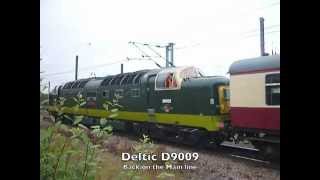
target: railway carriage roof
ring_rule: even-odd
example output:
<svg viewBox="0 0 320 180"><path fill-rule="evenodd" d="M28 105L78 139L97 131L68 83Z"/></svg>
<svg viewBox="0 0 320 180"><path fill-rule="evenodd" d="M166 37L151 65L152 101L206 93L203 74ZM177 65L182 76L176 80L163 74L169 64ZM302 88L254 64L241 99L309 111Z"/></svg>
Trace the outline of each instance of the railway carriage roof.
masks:
<svg viewBox="0 0 320 180"><path fill-rule="evenodd" d="M231 64L230 69L229 67L229 72L232 76L232 74L246 73L259 71L264 70L280 69L280 55L273 55L271 56L265 56L254 58L239 60Z"/></svg>

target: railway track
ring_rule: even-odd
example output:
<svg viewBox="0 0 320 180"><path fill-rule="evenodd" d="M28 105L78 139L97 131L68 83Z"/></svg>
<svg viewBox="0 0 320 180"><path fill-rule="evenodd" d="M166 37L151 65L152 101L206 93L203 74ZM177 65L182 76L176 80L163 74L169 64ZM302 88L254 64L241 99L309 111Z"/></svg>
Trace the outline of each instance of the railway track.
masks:
<svg viewBox="0 0 320 180"><path fill-rule="evenodd" d="M214 145L210 147L210 146L205 147L203 146L198 147L177 142L174 142L163 139L156 139L152 138L153 142L160 145L160 144L170 146L172 146L190 151L202 153L207 154L213 154L217 155L218 154L224 157L229 158L233 158L231 159L242 161L246 163L253 163L253 165L257 166L261 166L279 170L280 168L280 164L279 160L272 161L268 160L266 160L259 155L259 150L249 146L235 144L230 142L223 142L220 146L216 146ZM114 131L114 135L119 136L126 137L132 140L138 141L140 137L133 133L134 132Z"/></svg>
<svg viewBox="0 0 320 180"><path fill-rule="evenodd" d="M225 151L227 155L235 159L239 159L250 162L257 164L255 165L260 165L271 168L280 170L280 163L279 159L270 160L266 160L259 154L259 150L254 148L252 148L242 147L238 145L222 144L220 148L222 148L224 152Z"/></svg>
<svg viewBox="0 0 320 180"><path fill-rule="evenodd" d="M231 144L230 142L225 142L220 145L221 146L216 147L212 146L213 147L197 147L179 143L175 142L172 142L161 139L153 139L153 143L161 145L171 146L193 152L199 152L199 154L209 154L220 155L224 157L233 159L233 160L251 164L251 165L256 166L266 167L268 168L280 170L280 164L279 160L272 161L263 159L259 153L259 150L251 147L245 147L242 145ZM132 133L119 132L115 132L114 135L126 137L133 140L138 141L140 137L138 137Z"/></svg>

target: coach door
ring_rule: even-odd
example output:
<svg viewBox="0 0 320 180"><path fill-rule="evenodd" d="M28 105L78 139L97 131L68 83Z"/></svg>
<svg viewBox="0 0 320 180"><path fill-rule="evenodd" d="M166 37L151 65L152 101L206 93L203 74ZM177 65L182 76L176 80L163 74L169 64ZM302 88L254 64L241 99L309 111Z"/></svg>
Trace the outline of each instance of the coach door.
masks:
<svg viewBox="0 0 320 180"><path fill-rule="evenodd" d="M147 92L146 96L147 104L147 108L150 108L154 106L154 96L151 95L155 92L154 91L155 79L156 75L152 75L148 77L147 85L146 88L147 88L146 91Z"/></svg>

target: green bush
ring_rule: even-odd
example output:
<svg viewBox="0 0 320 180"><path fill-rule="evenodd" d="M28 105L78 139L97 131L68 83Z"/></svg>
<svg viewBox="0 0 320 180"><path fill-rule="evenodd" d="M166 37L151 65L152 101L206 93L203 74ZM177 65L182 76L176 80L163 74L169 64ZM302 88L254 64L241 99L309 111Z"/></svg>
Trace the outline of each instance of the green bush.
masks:
<svg viewBox="0 0 320 180"><path fill-rule="evenodd" d="M57 118L54 124L46 129L40 129L40 179L45 180L54 179L52 180L60 179L65 180L76 179L74 180L83 179L95 179L96 172L98 168L97 157L97 151L99 151L99 144L97 144L97 139L105 138L111 135L112 127L108 126L104 126L106 119L100 119L100 125L92 126L93 131L91 131L81 123L83 119L83 116L74 116L73 118L63 113L65 98L59 98L54 102L57 113ZM81 95L74 99L76 103L75 109L77 109L85 104ZM61 124L61 120L67 118L73 122L72 127ZM116 113L116 109L111 109L111 111ZM109 116L115 117L113 113Z"/></svg>
<svg viewBox="0 0 320 180"><path fill-rule="evenodd" d="M96 151L98 146L93 144L85 131L79 127L72 128L70 129L59 122L52 126L47 129L41 129L40 134L40 162L41 166L40 172L40 176L42 180L49 179L94 179L95 175L96 165Z"/></svg>

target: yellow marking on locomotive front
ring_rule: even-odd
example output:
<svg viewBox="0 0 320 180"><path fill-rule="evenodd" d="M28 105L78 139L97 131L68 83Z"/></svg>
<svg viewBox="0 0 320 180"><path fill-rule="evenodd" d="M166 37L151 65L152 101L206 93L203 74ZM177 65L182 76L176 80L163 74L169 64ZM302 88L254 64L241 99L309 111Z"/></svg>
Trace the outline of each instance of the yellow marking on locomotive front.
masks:
<svg viewBox="0 0 320 180"><path fill-rule="evenodd" d="M150 122L168 124L173 124L185 126L205 128L209 131L215 131L219 130L218 123L221 122L224 116L218 115L220 116L207 116L201 115L179 114L155 113L151 122L150 117L147 112L136 112L122 111L118 111L117 114L116 119L122 120L142 122ZM112 113L108 111L100 109L90 109L82 108L76 109L69 107L64 107L62 112L71 114L75 114L96 117L104 118L108 118ZM57 109L51 106L47 109L53 112L57 112Z"/></svg>
<svg viewBox="0 0 320 180"><path fill-rule="evenodd" d="M229 97L225 97L226 93L224 92L229 91L229 87L227 86L219 86L218 91L219 97L220 107L219 105L220 111L221 114L225 114L229 113L230 109L230 100L226 98L230 98Z"/></svg>

